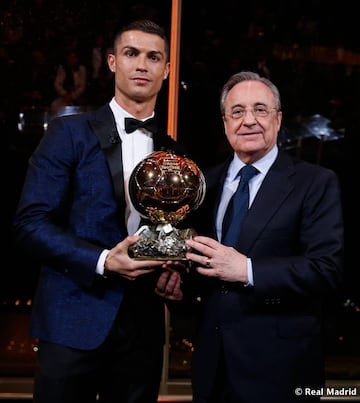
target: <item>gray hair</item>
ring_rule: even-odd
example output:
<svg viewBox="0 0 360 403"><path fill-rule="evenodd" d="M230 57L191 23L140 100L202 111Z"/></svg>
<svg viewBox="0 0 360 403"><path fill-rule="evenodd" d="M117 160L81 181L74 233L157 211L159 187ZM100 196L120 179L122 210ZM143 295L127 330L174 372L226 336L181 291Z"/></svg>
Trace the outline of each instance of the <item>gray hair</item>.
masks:
<svg viewBox="0 0 360 403"><path fill-rule="evenodd" d="M220 111L222 116L226 115L225 114L225 101L228 94L231 89L237 84L241 82L248 81L257 81L262 83L268 87L272 93L274 97L276 110L279 111L281 110L281 105L280 94L278 88L268 79L259 75L258 73L250 71L241 71L231 76L222 88L220 98Z"/></svg>

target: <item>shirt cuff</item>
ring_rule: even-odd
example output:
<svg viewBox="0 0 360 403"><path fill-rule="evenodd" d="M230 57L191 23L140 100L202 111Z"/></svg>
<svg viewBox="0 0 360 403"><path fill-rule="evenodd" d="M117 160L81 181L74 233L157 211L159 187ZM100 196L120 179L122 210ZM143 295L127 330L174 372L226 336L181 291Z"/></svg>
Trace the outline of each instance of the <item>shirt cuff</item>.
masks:
<svg viewBox="0 0 360 403"><path fill-rule="evenodd" d="M104 266L105 260L109 252L109 250L105 249L100 255L97 264L96 269L96 273L102 276L104 275Z"/></svg>
<svg viewBox="0 0 360 403"><path fill-rule="evenodd" d="M245 286L254 286L253 273L252 267L252 263L250 258L247 258L247 269L248 279L248 283L245 284Z"/></svg>

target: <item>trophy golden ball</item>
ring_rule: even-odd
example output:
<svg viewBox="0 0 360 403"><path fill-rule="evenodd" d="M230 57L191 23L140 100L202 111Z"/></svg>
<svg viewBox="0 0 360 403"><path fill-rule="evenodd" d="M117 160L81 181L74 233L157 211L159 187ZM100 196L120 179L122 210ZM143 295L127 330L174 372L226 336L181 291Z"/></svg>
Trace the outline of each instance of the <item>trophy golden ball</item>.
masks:
<svg viewBox="0 0 360 403"><path fill-rule="evenodd" d="M194 161L186 157L178 155L171 151L155 151L138 163L131 174L129 181L129 195L134 206L141 216L148 219L155 224L169 224L174 225L183 219L191 211L197 208L202 203L205 193L205 180L202 172Z"/></svg>

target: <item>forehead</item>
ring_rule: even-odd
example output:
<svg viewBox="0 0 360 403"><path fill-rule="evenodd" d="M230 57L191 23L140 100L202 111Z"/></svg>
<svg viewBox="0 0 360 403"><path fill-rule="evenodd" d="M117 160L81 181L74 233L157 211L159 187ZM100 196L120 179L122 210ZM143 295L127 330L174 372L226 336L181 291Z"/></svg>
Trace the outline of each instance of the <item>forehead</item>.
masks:
<svg viewBox="0 0 360 403"><path fill-rule="evenodd" d="M244 81L235 85L229 92L227 97L225 101L226 104L231 105L239 104L244 106L249 105L253 105L257 103L263 103L269 105L275 101L272 93L270 89L264 84L260 82L256 81Z"/></svg>
<svg viewBox="0 0 360 403"><path fill-rule="evenodd" d="M122 49L128 47L139 49L139 50L149 52L149 51L158 52L165 54L165 43L163 39L159 36L155 34L146 33L141 31L131 30L132 31L127 31L122 34L117 44L117 47Z"/></svg>

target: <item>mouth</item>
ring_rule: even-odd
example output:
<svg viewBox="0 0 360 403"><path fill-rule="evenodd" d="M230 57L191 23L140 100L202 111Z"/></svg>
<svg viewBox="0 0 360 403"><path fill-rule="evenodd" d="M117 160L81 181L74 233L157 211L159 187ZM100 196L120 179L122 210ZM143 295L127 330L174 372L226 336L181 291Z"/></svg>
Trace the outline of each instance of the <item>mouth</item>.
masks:
<svg viewBox="0 0 360 403"><path fill-rule="evenodd" d="M251 136L256 136L262 134L259 132L247 132L245 133L238 133L242 136L246 136L244 137Z"/></svg>
<svg viewBox="0 0 360 403"><path fill-rule="evenodd" d="M149 82L150 80L144 77L134 77L131 79L134 83L135 82L138 84L145 84Z"/></svg>

